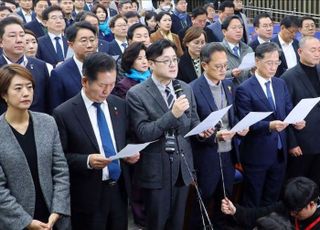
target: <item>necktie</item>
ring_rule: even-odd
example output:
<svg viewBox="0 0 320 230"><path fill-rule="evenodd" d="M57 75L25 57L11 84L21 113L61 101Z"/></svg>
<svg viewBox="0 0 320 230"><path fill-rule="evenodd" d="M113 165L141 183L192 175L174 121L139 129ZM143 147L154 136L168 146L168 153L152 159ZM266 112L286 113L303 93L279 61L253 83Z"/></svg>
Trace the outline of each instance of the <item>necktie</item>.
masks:
<svg viewBox="0 0 320 230"><path fill-rule="evenodd" d="M124 51L127 47L127 43L123 42L125 43L122 43L121 45L123 48Z"/></svg>
<svg viewBox="0 0 320 230"><path fill-rule="evenodd" d="M100 135L103 147L105 154L106 158L111 156L116 155L116 154L112 141L109 129L106 120L105 116L101 108L100 103L93 103L93 104L97 109L97 118ZM119 178L121 171L118 160L114 160L108 165L109 175L111 179L116 181Z"/></svg>
<svg viewBox="0 0 320 230"><path fill-rule="evenodd" d="M171 90L167 85L165 91L166 92L166 96L168 108L171 109L174 101L174 97L171 92Z"/></svg>
<svg viewBox="0 0 320 230"><path fill-rule="evenodd" d="M269 103L275 112L276 110L275 104L274 102L271 91L270 87L271 81L269 81L265 83L266 86L267 98L269 102ZM282 149L282 144L281 139L279 133L278 135L278 149Z"/></svg>
<svg viewBox="0 0 320 230"><path fill-rule="evenodd" d="M238 54L239 47L238 46L234 46L233 49L234 56L235 54L238 58L239 56L239 52Z"/></svg>
<svg viewBox="0 0 320 230"><path fill-rule="evenodd" d="M90 12L92 9L92 4L91 3L88 5L89 7Z"/></svg>
<svg viewBox="0 0 320 230"><path fill-rule="evenodd" d="M64 60L64 58L62 48L59 41L59 40L62 38L58 37L53 38L56 40L56 52L58 59L59 62Z"/></svg>

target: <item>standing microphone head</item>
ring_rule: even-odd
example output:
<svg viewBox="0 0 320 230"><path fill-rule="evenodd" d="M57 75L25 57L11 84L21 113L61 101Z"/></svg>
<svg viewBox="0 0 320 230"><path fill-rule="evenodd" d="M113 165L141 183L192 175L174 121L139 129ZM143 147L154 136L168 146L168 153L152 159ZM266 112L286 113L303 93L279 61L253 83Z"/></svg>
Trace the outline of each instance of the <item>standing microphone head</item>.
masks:
<svg viewBox="0 0 320 230"><path fill-rule="evenodd" d="M183 96L183 89L182 89L180 84L178 80L174 80L172 84L173 84L174 91L177 97L177 98L181 96L182 94Z"/></svg>

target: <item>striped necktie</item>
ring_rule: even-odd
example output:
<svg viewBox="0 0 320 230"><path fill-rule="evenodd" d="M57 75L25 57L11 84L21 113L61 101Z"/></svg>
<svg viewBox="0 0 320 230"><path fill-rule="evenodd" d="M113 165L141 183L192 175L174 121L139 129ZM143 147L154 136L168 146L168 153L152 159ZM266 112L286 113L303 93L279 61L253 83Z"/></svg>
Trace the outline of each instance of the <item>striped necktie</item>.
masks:
<svg viewBox="0 0 320 230"><path fill-rule="evenodd" d="M171 109L173 105L174 100L174 96L172 95L171 90L168 85L167 87L166 85L165 93L166 91L166 97L168 108Z"/></svg>

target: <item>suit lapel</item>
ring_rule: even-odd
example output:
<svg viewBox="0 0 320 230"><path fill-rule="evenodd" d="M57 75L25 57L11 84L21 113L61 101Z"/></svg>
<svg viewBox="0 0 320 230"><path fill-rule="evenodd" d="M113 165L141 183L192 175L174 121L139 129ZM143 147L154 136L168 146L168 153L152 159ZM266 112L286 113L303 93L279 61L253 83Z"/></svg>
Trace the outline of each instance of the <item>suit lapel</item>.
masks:
<svg viewBox="0 0 320 230"><path fill-rule="evenodd" d="M47 45L46 47L47 47L49 53L53 55L52 59L53 58L56 62L57 60L58 62L57 57L56 51L50 38L48 34L45 38L46 38L46 41L45 41Z"/></svg>
<svg viewBox="0 0 320 230"><path fill-rule="evenodd" d="M285 68L285 69L289 68L287 67L287 63L283 52L282 47L279 40L278 35L274 38L273 42L274 42L278 45L282 52L281 51L280 59L282 64ZM278 69L280 67L279 65Z"/></svg>
<svg viewBox="0 0 320 230"><path fill-rule="evenodd" d="M116 144L116 148L119 152L121 150L119 146L118 140L121 140L121 129L116 128L117 123L118 124L120 125L122 121L119 118L118 109L114 102L113 101L111 97L108 97L107 101L108 103L108 107L111 120L113 128L114 135Z"/></svg>
<svg viewBox="0 0 320 230"><path fill-rule="evenodd" d="M219 109L218 108L217 105L216 105L208 83L204 76L203 74L199 79L200 83L201 92L203 96L207 102L209 106L211 111L215 111Z"/></svg>
<svg viewBox="0 0 320 230"><path fill-rule="evenodd" d="M273 109L268 100L267 97L264 92L256 77L254 76L251 81L253 91L255 92L258 97L266 106L268 111L273 111Z"/></svg>
<svg viewBox="0 0 320 230"><path fill-rule="evenodd" d="M71 72L70 77L74 82L74 84L80 88L82 87L81 82L81 73L80 73L76 64L74 60L73 59L72 57L69 61L71 62L69 63L68 63L70 67L70 74Z"/></svg>
<svg viewBox="0 0 320 230"><path fill-rule="evenodd" d="M232 88L231 84L229 84L224 80L223 79L222 84L227 100L227 104L228 106L234 103L233 102ZM234 119L234 113L232 108L228 111L229 117L229 123L232 124Z"/></svg>
<svg viewBox="0 0 320 230"><path fill-rule="evenodd" d="M156 102L161 108L164 112L166 112L168 111L168 107L161 94L159 90L153 81L152 78L148 78L146 81L146 89L150 95L152 97L153 97Z"/></svg>
<svg viewBox="0 0 320 230"><path fill-rule="evenodd" d="M92 127L90 119L83 100L80 93L76 96L74 103L73 101L73 109L74 115L79 122L78 122L81 128L82 127L84 129L84 133L88 136L89 139L95 147L97 151L99 151L99 147L97 141L95 137L94 131Z"/></svg>

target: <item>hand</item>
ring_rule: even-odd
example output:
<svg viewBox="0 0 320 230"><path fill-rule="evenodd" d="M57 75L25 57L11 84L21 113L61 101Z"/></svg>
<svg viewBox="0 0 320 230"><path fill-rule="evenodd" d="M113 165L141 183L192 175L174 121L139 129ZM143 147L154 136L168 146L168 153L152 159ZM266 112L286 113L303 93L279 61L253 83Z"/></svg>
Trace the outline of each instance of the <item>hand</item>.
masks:
<svg viewBox="0 0 320 230"><path fill-rule="evenodd" d="M181 95L180 97L176 99L174 103L172 108L172 112L174 116L174 117L178 118L182 116L183 114L189 107L190 106L189 103L188 98L187 100L186 95Z"/></svg>
<svg viewBox="0 0 320 230"><path fill-rule="evenodd" d="M294 156L297 157L301 156L303 154L301 149L298 145L297 147L289 149L289 153Z"/></svg>
<svg viewBox="0 0 320 230"><path fill-rule="evenodd" d="M231 74L232 72L232 76L236 78L240 76L241 72L241 70L237 68L233 68L235 69L232 69Z"/></svg>
<svg viewBox="0 0 320 230"><path fill-rule="evenodd" d="M60 215L56 213L52 213L49 217L48 221L49 229L52 229L54 225L60 217Z"/></svg>
<svg viewBox="0 0 320 230"><path fill-rule="evenodd" d="M124 162L125 161L130 164L133 164L137 162L140 158L140 153L139 152L134 155L129 157L124 158Z"/></svg>
<svg viewBox="0 0 320 230"><path fill-rule="evenodd" d="M245 129L239 132L236 133L241 136L246 136L249 131L249 128L248 128L246 129Z"/></svg>
<svg viewBox="0 0 320 230"><path fill-rule="evenodd" d="M200 133L199 134L200 137L204 138L208 138L213 134L215 129L213 128L209 128L211 129L208 129Z"/></svg>
<svg viewBox="0 0 320 230"><path fill-rule="evenodd" d="M47 224L37 220L32 220L32 221L27 227L28 230L46 230L50 229L50 226Z"/></svg>
<svg viewBox="0 0 320 230"><path fill-rule="evenodd" d="M110 161L112 160L108 159L102 155L100 154L90 154L89 157L89 163L90 167L92 167L94 169L102 169L108 165L108 164L112 162Z"/></svg>
<svg viewBox="0 0 320 230"><path fill-rule="evenodd" d="M229 215L234 215L236 212L236 208L230 200L226 197L227 198L222 199L221 206L221 210L224 214Z"/></svg>
<svg viewBox="0 0 320 230"><path fill-rule="evenodd" d="M305 120L302 121L298 122L297 122L294 124L293 125L295 129L300 130L304 128L306 124Z"/></svg>
<svg viewBox="0 0 320 230"><path fill-rule="evenodd" d="M222 141L231 140L232 138L235 134L235 132L232 132L228 130L221 130L217 132L216 136L219 141Z"/></svg>
<svg viewBox="0 0 320 230"><path fill-rule="evenodd" d="M269 124L269 129L275 131L280 132L285 129L288 125L289 124L279 120L273 120L275 121L271 121Z"/></svg>

